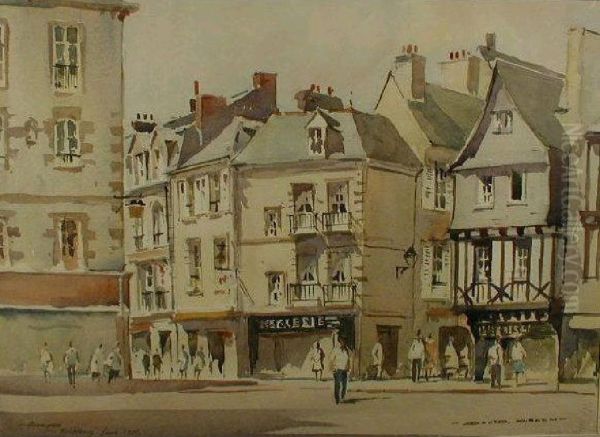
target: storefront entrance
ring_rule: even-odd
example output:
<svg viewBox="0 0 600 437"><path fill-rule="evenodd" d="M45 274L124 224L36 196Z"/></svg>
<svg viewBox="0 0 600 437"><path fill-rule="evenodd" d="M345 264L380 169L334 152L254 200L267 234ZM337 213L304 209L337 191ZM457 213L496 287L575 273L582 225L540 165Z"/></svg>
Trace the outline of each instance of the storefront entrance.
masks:
<svg viewBox="0 0 600 437"><path fill-rule="evenodd" d="M398 367L398 358L397 351L398 353L399 326L377 325L377 335L381 342L383 351L383 369L389 376L394 376Z"/></svg>

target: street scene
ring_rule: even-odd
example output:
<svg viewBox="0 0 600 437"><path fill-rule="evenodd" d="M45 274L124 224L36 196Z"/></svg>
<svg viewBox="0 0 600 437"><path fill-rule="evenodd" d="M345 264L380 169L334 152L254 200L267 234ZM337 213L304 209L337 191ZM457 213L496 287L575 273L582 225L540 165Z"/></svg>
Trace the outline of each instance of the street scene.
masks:
<svg viewBox="0 0 600 437"><path fill-rule="evenodd" d="M0 333L0 436L98 435L131 436L246 435L491 435L594 434L600 431L600 12L597 2L348 0L342 1L140 0L0 0Z"/></svg>

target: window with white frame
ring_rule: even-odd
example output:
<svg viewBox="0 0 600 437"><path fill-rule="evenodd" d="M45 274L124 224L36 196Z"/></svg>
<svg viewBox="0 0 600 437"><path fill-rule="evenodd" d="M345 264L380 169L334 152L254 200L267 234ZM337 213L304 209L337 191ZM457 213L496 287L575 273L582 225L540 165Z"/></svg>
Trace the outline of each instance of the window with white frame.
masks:
<svg viewBox="0 0 600 437"><path fill-rule="evenodd" d="M267 281L269 297L269 305L275 306L279 306L283 305L284 301L284 276L283 272L270 272L266 275L267 277Z"/></svg>
<svg viewBox="0 0 600 437"><path fill-rule="evenodd" d="M328 211L331 213L347 213L349 209L348 206L348 181L342 182L332 182L327 184L328 192L329 207Z"/></svg>
<svg viewBox="0 0 600 437"><path fill-rule="evenodd" d="M187 241L188 259L188 268L189 282L192 292L197 293L201 292L202 288L202 260L201 241L198 239L191 239Z"/></svg>
<svg viewBox="0 0 600 437"><path fill-rule="evenodd" d="M479 242L474 246L475 256L475 282L479 284L484 284L489 282L491 278L491 272L492 254L491 241L487 241L483 242Z"/></svg>
<svg viewBox="0 0 600 437"><path fill-rule="evenodd" d="M62 218L59 222L59 227L58 231L59 237L59 248L63 267L69 270L79 268L81 246L80 223L74 219L66 218Z"/></svg>
<svg viewBox="0 0 600 437"><path fill-rule="evenodd" d="M331 283L334 284L343 284L351 282L351 256L350 252L344 251L341 252L331 252L330 254L329 274Z"/></svg>
<svg viewBox="0 0 600 437"><path fill-rule="evenodd" d="M81 31L79 25L56 24L52 26L53 50L53 63L52 67L54 88L63 91L75 91L80 87L81 79Z"/></svg>
<svg viewBox="0 0 600 437"><path fill-rule="evenodd" d="M220 175L218 172L216 172L209 175L210 208L210 212L218 212L220 209L221 192Z"/></svg>
<svg viewBox="0 0 600 437"><path fill-rule="evenodd" d="M6 218L0 217L0 266L7 264L9 261L8 232L7 231L7 223Z"/></svg>
<svg viewBox="0 0 600 437"><path fill-rule="evenodd" d="M229 265L228 251L228 247L227 238L215 238L213 246L214 254L214 266L215 270L227 270Z"/></svg>
<svg viewBox="0 0 600 437"><path fill-rule="evenodd" d="M314 186L311 184L293 184L294 208L297 213L312 213L314 210Z"/></svg>
<svg viewBox="0 0 600 437"><path fill-rule="evenodd" d="M514 241L514 281L527 281L529 276L530 257L531 245L531 239L522 238Z"/></svg>
<svg viewBox="0 0 600 437"><path fill-rule="evenodd" d="M272 207L270 208L265 208L264 216L265 220L265 236L270 237L276 236L280 234L281 230L281 209L277 207Z"/></svg>
<svg viewBox="0 0 600 437"><path fill-rule="evenodd" d="M140 279L141 301L143 310L148 311L152 311L154 308L155 284L155 279L154 270L151 264L149 264L141 267L139 271L140 275Z"/></svg>
<svg viewBox="0 0 600 437"><path fill-rule="evenodd" d="M149 180L149 153L146 151L135 155L135 159L136 181L138 183L143 183Z"/></svg>
<svg viewBox="0 0 600 437"><path fill-rule="evenodd" d="M297 267L298 279L301 284L312 284L317 283L317 256L313 254L300 254L297 258Z"/></svg>
<svg viewBox="0 0 600 437"><path fill-rule="evenodd" d="M162 205L157 202L153 205L152 212L153 240L154 246L160 246L164 244L164 211Z"/></svg>
<svg viewBox="0 0 600 437"><path fill-rule="evenodd" d="M64 162L69 163L77 162L81 155L79 134L77 121L73 119L63 119L57 121L55 125L55 148L56 156Z"/></svg>
<svg viewBox="0 0 600 437"><path fill-rule="evenodd" d="M133 218L133 233L134 245L136 250L142 250L144 247L144 235L143 216Z"/></svg>
<svg viewBox="0 0 600 437"><path fill-rule="evenodd" d="M508 134L512 133L513 123L513 115L512 111L508 110L499 110L493 112L494 122L493 129L493 133L498 134Z"/></svg>
<svg viewBox="0 0 600 437"><path fill-rule="evenodd" d="M177 193L178 203L180 218L185 219L190 217L193 213L193 205L190 196L190 191L188 185L188 181L184 179L177 182Z"/></svg>
<svg viewBox="0 0 600 437"><path fill-rule="evenodd" d="M526 185L525 180L525 173L513 171L510 176L511 186L511 201L516 202L521 202L525 200L525 196L526 194L525 189Z"/></svg>
<svg viewBox="0 0 600 437"><path fill-rule="evenodd" d="M478 183L478 202L479 206L489 207L493 206L494 202L494 180L493 176L480 176Z"/></svg>
<svg viewBox="0 0 600 437"><path fill-rule="evenodd" d="M308 131L309 152L313 155L322 156L324 153L324 129L320 127L310 127Z"/></svg>
<svg viewBox="0 0 600 437"><path fill-rule="evenodd" d="M448 298L450 289L450 273L451 269L450 260L450 245L448 241L424 241L422 246L421 273L421 285L423 298Z"/></svg>
<svg viewBox="0 0 600 437"><path fill-rule="evenodd" d="M434 163L434 165L425 167L423 171L422 184L422 205L423 209L432 210L439 210L446 211L451 209L453 205L453 180L443 166Z"/></svg>
<svg viewBox="0 0 600 437"><path fill-rule="evenodd" d="M8 32L8 28L7 24L5 20L0 19L0 88L7 87L7 77L8 73L7 68L8 63L7 62Z"/></svg>

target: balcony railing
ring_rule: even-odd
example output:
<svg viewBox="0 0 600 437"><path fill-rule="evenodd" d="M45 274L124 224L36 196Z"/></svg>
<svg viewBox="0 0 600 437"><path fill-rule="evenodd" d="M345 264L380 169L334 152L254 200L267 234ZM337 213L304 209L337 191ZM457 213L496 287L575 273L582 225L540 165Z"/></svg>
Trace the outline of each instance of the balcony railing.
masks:
<svg viewBox="0 0 600 437"><path fill-rule="evenodd" d="M316 226L317 221L315 213L296 213L292 215L289 215L290 225L290 232L293 234L306 234L315 233L317 229Z"/></svg>
<svg viewBox="0 0 600 437"><path fill-rule="evenodd" d="M75 65L54 64L54 84L56 89L63 90L76 90L79 86L79 66Z"/></svg>
<svg viewBox="0 0 600 437"><path fill-rule="evenodd" d="M334 283L324 286L324 305L332 304L330 305L343 304L354 304L355 299L356 287L356 283Z"/></svg>
<svg viewBox="0 0 600 437"><path fill-rule="evenodd" d="M456 293L456 304L460 306L500 306L510 304L541 304L548 303L550 299L550 291L551 283L549 282L539 287L525 280L510 282L502 286L489 282L474 282L465 289L457 286Z"/></svg>
<svg viewBox="0 0 600 437"><path fill-rule="evenodd" d="M331 305L353 305L355 300L356 285L352 283L339 283L324 285L316 283L308 284L299 283L297 284L289 284L288 289L287 298L288 306Z"/></svg>
<svg viewBox="0 0 600 437"><path fill-rule="evenodd" d="M350 231L352 224L352 214L349 212L328 212L322 214L322 220L323 226L325 231L331 232L340 231Z"/></svg>
<svg viewBox="0 0 600 437"><path fill-rule="evenodd" d="M61 163L70 164L75 164L79 162L80 161L81 155L76 153L57 153L57 158L63 162Z"/></svg>

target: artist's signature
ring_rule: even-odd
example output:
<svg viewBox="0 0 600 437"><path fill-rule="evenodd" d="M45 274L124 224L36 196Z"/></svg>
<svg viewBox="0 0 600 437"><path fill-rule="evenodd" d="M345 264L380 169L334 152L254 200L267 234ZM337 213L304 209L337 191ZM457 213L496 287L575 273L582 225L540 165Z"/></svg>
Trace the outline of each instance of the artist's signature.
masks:
<svg viewBox="0 0 600 437"><path fill-rule="evenodd" d="M93 429L75 425L71 426L66 426L59 423L45 423L33 421L29 421L24 425L31 428L51 430L58 434L62 434L72 436L129 436L133 437L142 435L140 429L133 429L113 428L105 427L101 429Z"/></svg>
<svg viewBox="0 0 600 437"><path fill-rule="evenodd" d="M452 422L453 425L471 426L486 425L513 424L543 423L553 423L563 421L568 419L561 417L529 417L527 418L505 419L498 419L482 420L459 422Z"/></svg>

